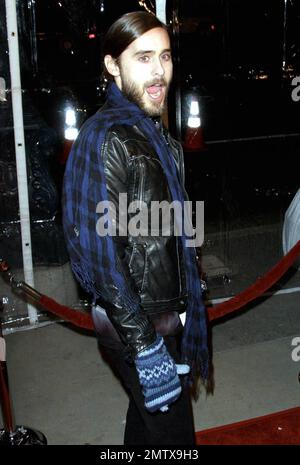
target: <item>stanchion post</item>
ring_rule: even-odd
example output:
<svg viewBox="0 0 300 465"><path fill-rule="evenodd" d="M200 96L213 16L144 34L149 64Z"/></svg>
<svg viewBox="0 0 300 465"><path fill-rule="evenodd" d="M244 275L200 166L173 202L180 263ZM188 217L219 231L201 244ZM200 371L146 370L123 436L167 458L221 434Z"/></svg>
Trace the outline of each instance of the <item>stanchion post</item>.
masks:
<svg viewBox="0 0 300 465"><path fill-rule="evenodd" d="M10 396L9 389L8 373L6 359L6 347L5 340L2 333L2 318L3 304L0 300L0 399L3 416L4 429L0 429L0 445L46 445L47 443L46 437L40 432L24 426L16 426L14 422L11 398Z"/></svg>
<svg viewBox="0 0 300 465"><path fill-rule="evenodd" d="M12 435L15 429L14 421L13 418L12 407L9 393L8 378L7 368L6 361L6 347L2 332L2 328L1 319L0 320L0 396L2 411L3 421L4 425L4 429L7 435ZM2 301L0 304L0 310L2 310Z"/></svg>

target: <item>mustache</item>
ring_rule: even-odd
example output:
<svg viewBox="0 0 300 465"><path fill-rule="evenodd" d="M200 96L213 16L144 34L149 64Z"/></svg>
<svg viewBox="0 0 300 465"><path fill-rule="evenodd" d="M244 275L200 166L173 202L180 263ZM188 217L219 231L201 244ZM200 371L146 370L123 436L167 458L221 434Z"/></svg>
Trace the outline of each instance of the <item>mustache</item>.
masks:
<svg viewBox="0 0 300 465"><path fill-rule="evenodd" d="M144 84L144 88L147 88L155 85L159 85L167 87L167 83L165 79L163 78L159 78L148 81L145 83Z"/></svg>

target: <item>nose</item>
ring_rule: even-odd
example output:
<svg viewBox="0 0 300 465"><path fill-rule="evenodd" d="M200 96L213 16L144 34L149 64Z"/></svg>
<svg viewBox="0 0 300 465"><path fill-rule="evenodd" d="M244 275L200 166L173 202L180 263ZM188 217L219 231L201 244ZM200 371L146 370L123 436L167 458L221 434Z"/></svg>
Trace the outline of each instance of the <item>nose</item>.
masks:
<svg viewBox="0 0 300 465"><path fill-rule="evenodd" d="M165 74L165 70L160 58L158 57L154 60L153 61L153 75L163 76Z"/></svg>

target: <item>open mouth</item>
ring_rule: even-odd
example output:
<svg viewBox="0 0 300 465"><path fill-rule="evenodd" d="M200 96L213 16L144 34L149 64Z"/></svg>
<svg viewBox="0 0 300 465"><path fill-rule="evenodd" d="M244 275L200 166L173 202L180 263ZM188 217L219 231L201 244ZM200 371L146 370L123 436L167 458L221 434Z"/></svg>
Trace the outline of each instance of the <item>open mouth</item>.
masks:
<svg viewBox="0 0 300 465"><path fill-rule="evenodd" d="M165 87L163 84L159 83L157 83L146 88L146 91L150 98L154 100L161 100L164 96L164 91Z"/></svg>

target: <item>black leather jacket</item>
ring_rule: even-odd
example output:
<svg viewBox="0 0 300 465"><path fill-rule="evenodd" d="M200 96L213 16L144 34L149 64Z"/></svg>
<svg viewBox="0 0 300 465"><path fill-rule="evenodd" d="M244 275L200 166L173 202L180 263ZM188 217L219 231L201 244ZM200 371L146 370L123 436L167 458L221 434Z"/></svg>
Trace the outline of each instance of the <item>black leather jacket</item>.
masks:
<svg viewBox="0 0 300 465"><path fill-rule="evenodd" d="M161 228L158 235L145 234L140 236L131 235L129 230L127 235L118 235L120 230L119 217L119 193L127 194L127 205L136 200L135 207L139 206L141 201L150 209L152 201L172 201L165 176L159 159L150 143L137 126L113 126L107 133L104 144L101 149L103 158L109 200L114 203L116 211L116 225L117 234L114 238L119 264L131 289L139 295L141 310L135 315L130 314L115 302L112 295L112 302L100 302L121 339L131 350L131 354L135 355L153 342L156 337L156 328L154 322L158 320L162 322L165 314L168 320L171 312L175 313L179 322L178 313L185 312L186 300L185 274L182 258L180 237L174 236L172 226L173 215L171 215L171 234L167 236L162 236ZM167 130L158 122L158 130L162 131L167 142L171 147L178 170L179 182L184 183L184 171L183 154L180 144L171 138ZM135 216L128 213L128 222Z"/></svg>

